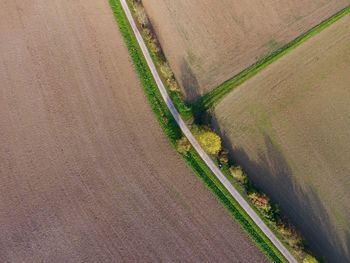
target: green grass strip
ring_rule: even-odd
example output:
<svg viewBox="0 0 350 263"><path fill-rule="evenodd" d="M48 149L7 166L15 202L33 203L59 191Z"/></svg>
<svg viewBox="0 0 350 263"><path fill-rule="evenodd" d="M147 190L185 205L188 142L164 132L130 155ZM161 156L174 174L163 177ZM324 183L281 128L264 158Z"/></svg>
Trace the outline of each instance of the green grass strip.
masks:
<svg viewBox="0 0 350 263"><path fill-rule="evenodd" d="M150 105L158 120L160 125L172 144L175 145L177 139L182 137L181 131L171 114L162 98L135 37L120 4L119 0L109 0L109 2L122 35L127 46L143 88L149 101ZM256 225L234 199L205 164L193 149L184 157L188 165L192 168L196 175L202 179L206 185L210 188L229 211L241 226L245 230L260 249L272 262L286 262L284 257L264 234Z"/></svg>
<svg viewBox="0 0 350 263"><path fill-rule="evenodd" d="M269 65L300 45L326 28L346 15L350 13L350 5L332 16L298 37L284 46L270 54L244 70L232 78L226 81L211 91L206 94L193 104L193 111L197 113L197 114L214 107L229 93L245 81L252 77L258 73Z"/></svg>
<svg viewBox="0 0 350 263"><path fill-rule="evenodd" d="M184 101L179 93L179 92L174 91L170 91L168 88L168 92L171 99L175 107L181 116L184 120L188 120L193 117L192 111L192 107L188 106ZM161 78L166 87L167 87L165 80L164 80L162 75L160 72L160 67L164 62L159 55L150 48L150 44L148 41L144 41L147 47L152 59ZM131 12L137 25L138 25L137 20L136 18L135 20L135 10L134 10L132 0L126 0L126 1ZM144 37L142 30L139 28L141 35Z"/></svg>
<svg viewBox="0 0 350 263"><path fill-rule="evenodd" d="M171 114L168 109L159 91L153 78L150 70L147 65L146 61L139 46L131 28L126 17L118 0L109 0L110 5L113 11L114 15L119 27L120 31L127 46L131 57L145 92L148 100L162 128L170 140L172 144L175 144L176 140L182 137L182 133L176 122Z"/></svg>

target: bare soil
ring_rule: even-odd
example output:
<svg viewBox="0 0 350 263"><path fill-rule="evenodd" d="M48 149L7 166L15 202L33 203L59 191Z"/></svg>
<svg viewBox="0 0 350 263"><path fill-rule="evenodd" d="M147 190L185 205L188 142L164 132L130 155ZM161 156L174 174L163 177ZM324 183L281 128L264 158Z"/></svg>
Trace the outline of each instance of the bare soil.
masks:
<svg viewBox="0 0 350 263"><path fill-rule="evenodd" d="M265 258L210 192L185 165L164 137L147 103L107 1L81 0L33 0L29 1L0 0L0 227L0 262L212 262L216 261L265 262Z"/></svg>
<svg viewBox="0 0 350 263"><path fill-rule="evenodd" d="M349 4L350 0L280 0L276 1L252 0L248 1L232 0L143 0L144 5L154 27L161 44L179 82L183 88L189 100L195 99L229 79L261 58L276 50L343 8Z"/></svg>
<svg viewBox="0 0 350 263"><path fill-rule="evenodd" d="M350 256L350 104L350 73L350 14L311 39L242 85L226 97L215 110L215 122L225 139L225 143L230 147L233 158L244 166L252 180L281 205L285 212L302 231L313 249L326 259L326 262L350 262Z"/></svg>

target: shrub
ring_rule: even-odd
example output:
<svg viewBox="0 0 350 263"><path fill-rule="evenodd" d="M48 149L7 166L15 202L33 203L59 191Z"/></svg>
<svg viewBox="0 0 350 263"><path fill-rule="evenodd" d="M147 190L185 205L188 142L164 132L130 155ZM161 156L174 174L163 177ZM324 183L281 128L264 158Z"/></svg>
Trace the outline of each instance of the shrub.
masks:
<svg viewBox="0 0 350 263"><path fill-rule="evenodd" d="M161 73L166 80L169 80L173 78L174 76L172 70L170 66L167 62L164 62L160 67L160 69Z"/></svg>
<svg viewBox="0 0 350 263"><path fill-rule="evenodd" d="M308 254L307 254L305 258L303 259L303 263L317 263L318 261L312 256Z"/></svg>
<svg viewBox="0 0 350 263"><path fill-rule="evenodd" d="M179 92L179 90L180 92L179 87L174 79L170 79L172 80L167 80L167 84L166 82L168 88L169 88L170 91L175 92Z"/></svg>
<svg viewBox="0 0 350 263"><path fill-rule="evenodd" d="M270 216L271 208L270 201L268 197L264 194L256 193L258 192L254 192L249 194L249 197L254 205L260 210L267 216Z"/></svg>
<svg viewBox="0 0 350 263"><path fill-rule="evenodd" d="M221 138L215 133L211 131L202 131L196 136L199 143L204 150L205 151L209 154L214 155L218 154L221 150Z"/></svg>
<svg viewBox="0 0 350 263"><path fill-rule="evenodd" d="M230 169L229 168L231 174L233 178L237 180L239 182L243 184L247 183L248 179L246 175L244 173L241 167L239 166L233 167L235 166L231 166Z"/></svg>
<svg viewBox="0 0 350 263"><path fill-rule="evenodd" d="M160 52L160 48L158 42L154 37L152 34L152 33L148 28L144 28L142 32L143 32L143 35L144 39L148 46L148 47L152 54L153 53L158 54L156 53Z"/></svg>
<svg viewBox="0 0 350 263"><path fill-rule="evenodd" d="M160 48L158 43L156 39L152 39L147 43L149 43L149 47L152 53L158 53L160 52Z"/></svg>
<svg viewBox="0 0 350 263"><path fill-rule="evenodd" d="M160 72L163 77L166 81L166 84L169 90L174 92L178 92L179 90L179 88L175 80L173 72L170 66L167 62L163 62L160 66Z"/></svg>
<svg viewBox="0 0 350 263"><path fill-rule="evenodd" d="M271 210L270 215L271 213L271 219L270 217L271 222L275 223L276 224L282 220L281 216L281 212L278 205L276 204L271 204Z"/></svg>
<svg viewBox="0 0 350 263"><path fill-rule="evenodd" d="M278 226L278 230L286 239L288 243L291 247L297 251L301 249L302 245L302 239L301 237L292 227L285 224L282 224Z"/></svg>
<svg viewBox="0 0 350 263"><path fill-rule="evenodd" d="M224 149L222 149L219 154L219 159L220 163L227 165L229 161L229 154L228 150Z"/></svg>
<svg viewBox="0 0 350 263"><path fill-rule="evenodd" d="M151 30L147 28L145 28L142 30L144 37L144 39L148 42L153 38Z"/></svg>
<svg viewBox="0 0 350 263"><path fill-rule="evenodd" d="M137 19L139 23L142 27L147 27L149 23L149 21L146 13L142 5L140 4L135 4L134 7L135 14Z"/></svg>
<svg viewBox="0 0 350 263"><path fill-rule="evenodd" d="M179 153L185 155L188 153L191 147L191 145L187 138L184 135L181 139L177 140L176 144L176 148Z"/></svg>

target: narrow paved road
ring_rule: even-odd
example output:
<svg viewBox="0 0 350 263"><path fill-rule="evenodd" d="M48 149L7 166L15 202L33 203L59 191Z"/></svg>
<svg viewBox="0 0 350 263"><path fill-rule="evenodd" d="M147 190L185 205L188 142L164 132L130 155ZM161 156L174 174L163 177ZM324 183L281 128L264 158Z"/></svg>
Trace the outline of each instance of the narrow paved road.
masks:
<svg viewBox="0 0 350 263"><path fill-rule="evenodd" d="M180 116L169 96L163 83L162 82L142 37L133 19L130 11L125 0L120 0L121 4L135 35L143 53L154 78L165 102L185 136L186 136L192 145L210 169L240 205L277 248L289 262L298 262L293 256L279 240L244 199L223 174L211 159L204 151L199 144L185 123Z"/></svg>

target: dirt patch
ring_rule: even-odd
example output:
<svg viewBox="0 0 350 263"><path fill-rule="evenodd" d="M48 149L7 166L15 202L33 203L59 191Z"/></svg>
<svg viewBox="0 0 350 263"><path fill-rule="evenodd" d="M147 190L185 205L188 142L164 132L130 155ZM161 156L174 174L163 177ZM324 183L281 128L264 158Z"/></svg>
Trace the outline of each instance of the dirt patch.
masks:
<svg viewBox="0 0 350 263"><path fill-rule="evenodd" d="M280 204L296 226L303 232L311 247L328 261L345 262L350 261L350 179L350 152L349 148L350 134L350 94L349 89L350 77L349 73L350 63L350 16L348 15L264 70L241 86L222 101L215 110L216 124L225 138L225 144L231 148L233 158L244 166L255 183L271 196L273 200Z"/></svg>
<svg viewBox="0 0 350 263"><path fill-rule="evenodd" d="M189 92L188 98L193 100L193 94L202 95L251 65L264 56L272 52L332 15L349 4L349 0L295 0L268 1L256 0L251 1L229 0L190 0L143 0L144 5L157 34L163 49L177 77L185 92ZM198 87L192 87L192 82L182 81L187 79L188 70L198 83ZM188 67L182 67L185 63Z"/></svg>
<svg viewBox="0 0 350 263"><path fill-rule="evenodd" d="M107 1L79 0L34 0L30 1L2 0L0 11L0 241L0 262L7 262L179 262L202 262L225 261L262 262L267 261L209 190L196 178L170 146L160 129L146 101Z"/></svg>

